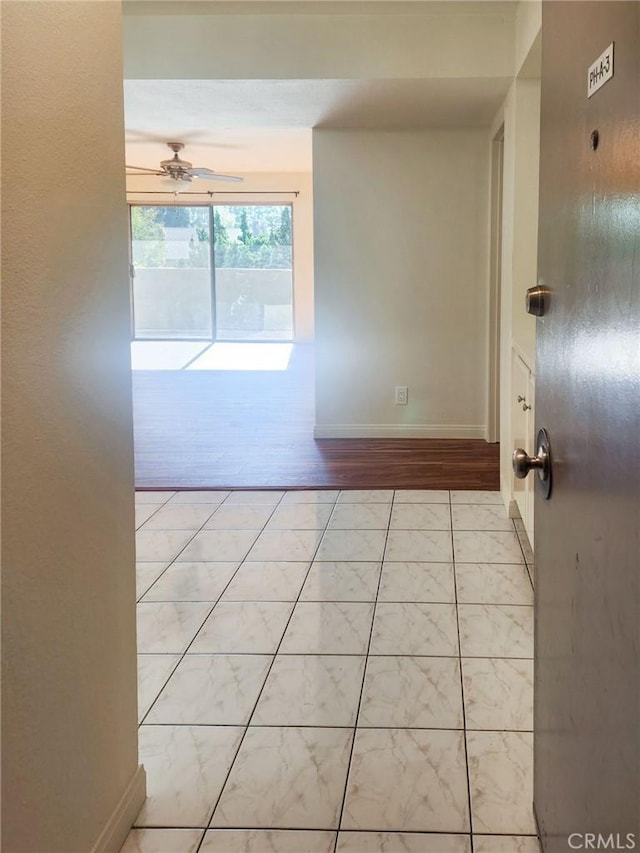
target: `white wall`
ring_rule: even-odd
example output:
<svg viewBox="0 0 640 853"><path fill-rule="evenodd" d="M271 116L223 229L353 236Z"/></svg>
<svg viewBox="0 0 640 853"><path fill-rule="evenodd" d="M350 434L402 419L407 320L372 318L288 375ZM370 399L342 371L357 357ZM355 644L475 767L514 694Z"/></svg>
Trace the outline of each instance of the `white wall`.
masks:
<svg viewBox="0 0 640 853"><path fill-rule="evenodd" d="M488 210L488 155L485 131L350 131L314 130L315 268L317 373L317 436L483 437L485 433L487 370L486 359ZM409 386L409 406L394 406L394 386Z"/></svg>
<svg viewBox="0 0 640 853"><path fill-rule="evenodd" d="M6 853L81 853L118 849L144 798L144 776L137 763L133 475L123 129L120 6L118 2L3 3L2 268L3 418L2 545L3 580L2 717L2 844Z"/></svg>
<svg viewBox="0 0 640 853"><path fill-rule="evenodd" d="M291 202L293 206L293 267L294 289L294 324L295 340L300 343L308 343L314 340L314 308L313 297L314 281L313 258L313 192L311 175L306 173L253 173L244 175L244 184L233 187L234 194L228 195L221 192L213 197L215 202L230 203L253 202L263 204L285 202ZM175 196L168 193L160 195L146 195L139 191L146 189L157 189L154 178L127 176L127 199L130 203L151 204L207 203L207 196L194 197L182 195ZM200 190L214 189L220 192L225 186L202 181L193 189ZM280 194L284 191L298 191L297 197L294 193ZM240 189L243 194L235 195Z"/></svg>

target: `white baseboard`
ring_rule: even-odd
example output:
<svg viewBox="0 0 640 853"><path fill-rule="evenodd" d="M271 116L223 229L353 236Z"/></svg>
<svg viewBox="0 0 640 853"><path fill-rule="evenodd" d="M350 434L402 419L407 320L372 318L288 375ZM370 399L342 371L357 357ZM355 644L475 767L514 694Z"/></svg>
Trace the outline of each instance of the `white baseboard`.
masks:
<svg viewBox="0 0 640 853"><path fill-rule="evenodd" d="M143 766L139 765L127 788L92 848L90 853L119 853L122 846L146 798L146 774Z"/></svg>
<svg viewBox="0 0 640 853"><path fill-rule="evenodd" d="M344 438L438 438L469 439L485 439L486 425L409 425L385 424L381 425L353 424L345 425L333 424L329 425L316 426L314 430L314 438L321 439Z"/></svg>
<svg viewBox="0 0 640 853"><path fill-rule="evenodd" d="M511 519L517 519L521 518L520 510L517 503L514 499L510 499L508 503L507 509L508 517Z"/></svg>

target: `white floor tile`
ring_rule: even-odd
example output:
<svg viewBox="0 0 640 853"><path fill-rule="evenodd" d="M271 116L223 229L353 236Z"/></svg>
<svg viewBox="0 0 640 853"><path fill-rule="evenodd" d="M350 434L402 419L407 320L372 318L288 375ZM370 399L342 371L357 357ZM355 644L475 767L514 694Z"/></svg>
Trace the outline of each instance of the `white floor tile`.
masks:
<svg viewBox="0 0 640 853"><path fill-rule="evenodd" d="M255 725L300 726L354 726L363 677L365 660L364 656L278 655L270 672L251 723Z"/></svg>
<svg viewBox="0 0 640 853"><path fill-rule="evenodd" d="M454 571L452 563L400 562L387 562L383 562L383 567L378 599L381 602L440 603L455 603Z"/></svg>
<svg viewBox="0 0 640 853"><path fill-rule="evenodd" d="M513 522L508 516L502 505L487 505L477 504L475 505L453 505L451 509L453 526L453 530L465 530L469 531L482 530L505 531L514 532Z"/></svg>
<svg viewBox="0 0 640 853"><path fill-rule="evenodd" d="M283 502L274 512L267 526L267 530L323 530L326 526L333 509L333 504L321 503L309 503L287 504Z"/></svg>
<svg viewBox="0 0 640 853"><path fill-rule="evenodd" d="M475 853L541 853L541 849L537 837L533 836L520 836L478 835L474 834L473 838Z"/></svg>
<svg viewBox="0 0 640 853"><path fill-rule="evenodd" d="M391 503L394 494L393 490L382 489L374 490L358 490L353 489L349 490L342 490L338 497L338 503Z"/></svg>
<svg viewBox="0 0 640 853"><path fill-rule="evenodd" d="M193 653L224 654L274 654L281 639L293 607L293 603L279 602L219 602L205 623L189 651Z"/></svg>
<svg viewBox="0 0 640 853"><path fill-rule="evenodd" d="M294 829L323 827L334 830L338 823L351 746L352 731L348 729L324 728L270 728L250 727L246 735L212 820L211 827L238 826L269 828L283 827Z"/></svg>
<svg viewBox="0 0 640 853"><path fill-rule="evenodd" d="M333 853L336 833L332 831L277 830L208 830L199 853Z"/></svg>
<svg viewBox="0 0 640 853"><path fill-rule="evenodd" d="M143 530L199 530L215 510L213 506L205 504L193 504L191 505L168 505L161 508L144 524Z"/></svg>
<svg viewBox="0 0 640 853"><path fill-rule="evenodd" d="M500 833L522 835L536 833L532 807L533 797L533 737L531 733L511 732L491 732L469 731L467 737L473 828L480 833Z"/></svg>
<svg viewBox="0 0 640 853"><path fill-rule="evenodd" d="M448 504L436 504L418 503L414 504L404 503L396 503L393 508L390 526L392 530L435 530L446 531L451 529L451 523L450 508Z"/></svg>
<svg viewBox="0 0 640 853"><path fill-rule="evenodd" d="M272 661L271 655L191 655L184 657L155 703L145 723L187 725L244 725L248 722Z"/></svg>
<svg viewBox="0 0 640 853"><path fill-rule="evenodd" d="M308 561L312 560L316 551L322 534L315 530L265 530L260 534L247 558L252 561L264 560L269 561Z"/></svg>
<svg viewBox="0 0 640 853"><path fill-rule="evenodd" d="M282 643L279 653L286 654L335 654L362 655L366 653L373 615L373 604L346 602L300 602L296 606Z"/></svg>
<svg viewBox="0 0 640 853"><path fill-rule="evenodd" d="M340 831L336 853L471 853L470 839L468 835L458 835L414 833L372 832Z"/></svg>
<svg viewBox="0 0 640 853"><path fill-rule="evenodd" d="M185 829L132 829L119 853L196 853L203 834L203 830Z"/></svg>
<svg viewBox="0 0 640 853"><path fill-rule="evenodd" d="M463 727L462 701L459 661L455 658L438 658L399 656L373 656L368 661L358 725L365 727L426 728L459 729Z"/></svg>
<svg viewBox="0 0 640 853"><path fill-rule="evenodd" d="M338 503L333 510L328 526L328 530L387 530L389 523L391 505L386 503Z"/></svg>
<svg viewBox="0 0 640 853"><path fill-rule="evenodd" d="M275 507L280 501L284 495L284 491L258 490L248 490L244 491L233 491L225 501L225 505L252 504L263 504Z"/></svg>
<svg viewBox="0 0 640 853"><path fill-rule="evenodd" d="M135 523L136 529L139 529L153 514L159 510L162 504L140 504L136 503L135 510Z"/></svg>
<svg viewBox="0 0 640 853"><path fill-rule="evenodd" d="M203 530L196 534L194 538L180 556L182 561L240 561L244 559L258 536L258 530Z"/></svg>
<svg viewBox="0 0 640 853"><path fill-rule="evenodd" d="M468 729L501 730L533 730L533 660L489 658L463 658L462 663L466 725Z"/></svg>
<svg viewBox="0 0 640 853"><path fill-rule="evenodd" d="M522 552L515 532L487 531L453 531L455 561L470 563L506 563L511 564L524 563Z"/></svg>
<svg viewBox="0 0 640 853"><path fill-rule="evenodd" d="M261 531L273 513L273 508L269 505L233 505L225 504L217 508L205 525L205 529L232 530L254 530Z"/></svg>
<svg viewBox="0 0 640 853"><path fill-rule="evenodd" d="M215 602L222 593L238 568L238 562L173 562L160 578L148 591L142 601L204 601Z"/></svg>
<svg viewBox="0 0 640 853"><path fill-rule="evenodd" d="M302 601L375 601L381 569L381 564L376 562L317 562L313 563L300 597Z"/></svg>
<svg viewBox="0 0 640 853"><path fill-rule="evenodd" d="M448 504L450 499L449 491L445 490L395 490L394 504L403 503L407 503Z"/></svg>
<svg viewBox="0 0 640 853"><path fill-rule="evenodd" d="M147 654L138 656L138 720L141 721L153 703L180 659L180 655Z"/></svg>
<svg viewBox="0 0 640 853"><path fill-rule="evenodd" d="M179 654L183 653L198 631L211 609L211 603L195 602L143 602L137 605L138 645L138 653Z"/></svg>
<svg viewBox="0 0 640 853"><path fill-rule="evenodd" d="M145 766L147 777L147 799L134 824L138 827L152 826L179 827L206 827L238 748L244 729L240 727L186 726L142 726L139 731L139 760Z"/></svg>
<svg viewBox="0 0 640 853"><path fill-rule="evenodd" d="M386 535L385 530L327 530L324 534L315 558L320 561L382 561Z"/></svg>
<svg viewBox="0 0 640 853"><path fill-rule="evenodd" d="M136 562L157 562L162 561L169 562L175 559L184 548L194 535L193 531L174 530L170 531L148 530L141 530L136 533Z"/></svg>
<svg viewBox="0 0 640 853"><path fill-rule="evenodd" d="M176 492L170 491L159 490L155 491L141 491L135 491L135 501L136 505L151 504L164 504L174 496Z"/></svg>
<svg viewBox="0 0 640 853"><path fill-rule="evenodd" d="M403 655L454 656L458 655L458 636L456 620L455 606L447 604L379 603L376 609L370 653L374 655Z"/></svg>
<svg viewBox="0 0 640 853"><path fill-rule="evenodd" d="M215 505L219 505L229 496L230 492L226 491L210 490L187 490L177 492L171 500L171 505L184 504L194 504L201 503Z"/></svg>
<svg viewBox="0 0 640 853"><path fill-rule="evenodd" d="M166 562L138 562L136 565L136 597L138 601L155 582L166 568L169 564Z"/></svg>
<svg viewBox="0 0 640 853"><path fill-rule="evenodd" d="M521 564L501 564L457 563L456 568L456 576L458 600L460 603L533 605L533 589L525 566Z"/></svg>
<svg viewBox="0 0 640 853"><path fill-rule="evenodd" d="M282 500L282 505L297 504L328 504L335 503L339 494L339 490L294 490L286 492Z"/></svg>
<svg viewBox="0 0 640 853"><path fill-rule="evenodd" d="M525 606L497 605L474 605L460 604L458 609L460 633L461 653L463 657L488 657L533 658L533 608Z"/></svg>
<svg viewBox="0 0 640 853"><path fill-rule="evenodd" d="M222 597L222 601L296 601L307 573L309 566L309 562L261 561L245 561Z"/></svg>
<svg viewBox="0 0 640 853"><path fill-rule="evenodd" d="M499 491L465 490L451 490L451 504L468 504L503 505L502 497Z"/></svg>
<svg viewBox="0 0 640 853"><path fill-rule="evenodd" d="M360 729L356 735L341 829L360 829L457 833L469 831L469 821L464 743L462 732L396 729Z"/></svg>
<svg viewBox="0 0 640 853"><path fill-rule="evenodd" d="M446 531L414 530L389 530L384 557L385 561L452 562L453 558L450 532Z"/></svg>

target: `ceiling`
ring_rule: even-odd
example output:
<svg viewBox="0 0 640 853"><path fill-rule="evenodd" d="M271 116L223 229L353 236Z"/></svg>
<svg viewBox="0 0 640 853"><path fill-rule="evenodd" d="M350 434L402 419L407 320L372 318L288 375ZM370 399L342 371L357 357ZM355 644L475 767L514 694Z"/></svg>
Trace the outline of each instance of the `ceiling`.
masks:
<svg viewBox="0 0 640 853"><path fill-rule="evenodd" d="M199 166L206 166L220 172L311 172L311 128L415 129L489 126L507 91L511 78L348 80L125 80L125 111L127 162L131 165L154 166L169 153L162 143L170 140L184 142L188 145L182 156Z"/></svg>

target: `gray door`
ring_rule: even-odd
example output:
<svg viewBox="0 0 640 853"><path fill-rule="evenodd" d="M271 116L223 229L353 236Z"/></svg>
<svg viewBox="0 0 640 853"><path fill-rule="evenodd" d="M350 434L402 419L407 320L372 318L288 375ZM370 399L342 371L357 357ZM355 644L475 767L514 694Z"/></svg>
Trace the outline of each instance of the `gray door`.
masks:
<svg viewBox="0 0 640 853"><path fill-rule="evenodd" d="M548 428L554 454L553 493L549 501L536 492L536 548L535 807L546 853L576 849L640 849L640 644L639 639L640 495L640 4L636 2L555 2L544 3L539 277L550 293L548 312L538 322L536 405L537 426ZM587 99L587 69L611 42L615 42L614 77ZM583 833L601 833L605 839L584 839ZM635 833L635 848L625 834Z"/></svg>

